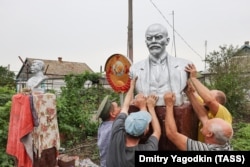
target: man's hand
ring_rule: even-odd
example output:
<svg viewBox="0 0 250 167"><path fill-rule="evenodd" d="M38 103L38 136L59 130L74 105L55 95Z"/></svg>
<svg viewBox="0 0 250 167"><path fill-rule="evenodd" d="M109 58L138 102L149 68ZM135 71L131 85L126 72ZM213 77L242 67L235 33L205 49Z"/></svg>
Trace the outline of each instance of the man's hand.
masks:
<svg viewBox="0 0 250 167"><path fill-rule="evenodd" d="M128 114L129 106L133 98L135 85L137 78L136 76L135 78L130 81L130 87L125 97L122 108L121 113L123 113Z"/></svg>
<svg viewBox="0 0 250 167"><path fill-rule="evenodd" d="M189 72L190 76L189 74L189 78L197 78L197 72L196 68L194 64L189 64L185 67L185 71L188 72Z"/></svg>
<svg viewBox="0 0 250 167"><path fill-rule="evenodd" d="M149 95L147 98L147 107L150 108L148 107L153 107L154 108L158 99L158 96L154 95Z"/></svg>
<svg viewBox="0 0 250 167"><path fill-rule="evenodd" d="M175 103L176 98L174 93L170 92L166 92L168 93L164 94L164 99L166 106L171 107L173 107Z"/></svg>
<svg viewBox="0 0 250 167"><path fill-rule="evenodd" d="M192 84L191 81L187 81L187 85L185 89L184 90L185 93L188 94L196 92L195 91L195 89Z"/></svg>
<svg viewBox="0 0 250 167"><path fill-rule="evenodd" d="M131 79L130 84L130 89L132 87L134 89L136 82L138 78L137 75L135 78Z"/></svg>

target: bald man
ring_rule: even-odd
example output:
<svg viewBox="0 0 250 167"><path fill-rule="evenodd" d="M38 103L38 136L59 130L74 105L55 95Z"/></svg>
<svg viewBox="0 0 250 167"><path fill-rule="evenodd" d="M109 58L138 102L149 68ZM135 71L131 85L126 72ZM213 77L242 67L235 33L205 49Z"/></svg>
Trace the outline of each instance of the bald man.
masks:
<svg viewBox="0 0 250 167"><path fill-rule="evenodd" d="M206 112L209 119L216 118L220 118L231 124L232 124L232 118L231 114L225 106L224 106L226 102L226 97L225 93L219 90L210 90L197 79L197 72L196 68L194 64L188 64L188 65L185 70L190 73L189 77L188 84L189 91L185 91L185 92L191 103L196 113L200 110L199 105L201 105L206 108L205 112ZM198 140L204 142L204 135L202 135L201 130L203 124L201 121L198 128ZM194 95L197 98L193 98Z"/></svg>
<svg viewBox="0 0 250 167"><path fill-rule="evenodd" d="M185 66L189 63L191 63L190 61L183 59L174 57L168 54L166 50L166 46L168 45L170 40L167 29L163 25L159 24L151 24L147 29L145 35L145 41L148 48L150 54L146 59L141 61L134 64L130 67L130 77L132 78L138 75L138 79L135 87L136 93L141 93L145 95L156 94L159 98L156 105L159 106L165 106L163 96L165 92L174 92L176 95L176 100L175 105L179 106L183 104L183 99L182 92L186 85L187 79L188 78L187 73L185 70Z"/></svg>
<svg viewBox="0 0 250 167"><path fill-rule="evenodd" d="M170 93L165 93L164 98L166 105L166 111L165 124L166 134L169 140L176 145L179 150L184 151L231 151L232 147L230 146L229 142L233 135L233 130L231 124L220 118L216 118L208 119L206 112L204 107L202 107L198 110L197 114L203 125L201 132L204 137L204 142L193 140L182 134L177 131L176 123L174 117L173 110L175 99L175 94L170 92Z"/></svg>

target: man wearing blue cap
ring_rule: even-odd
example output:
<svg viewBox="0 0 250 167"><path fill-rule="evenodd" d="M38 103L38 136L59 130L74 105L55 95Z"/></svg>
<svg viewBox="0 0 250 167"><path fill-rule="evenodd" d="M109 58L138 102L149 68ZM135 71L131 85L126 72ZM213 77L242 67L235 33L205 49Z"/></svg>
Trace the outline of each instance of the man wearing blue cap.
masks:
<svg viewBox="0 0 250 167"><path fill-rule="evenodd" d="M111 134L111 139L107 156L106 163L107 167L131 167L135 166L135 151L154 151L158 150L158 144L161 133L160 125L155 112L154 108L158 97L154 95L151 95L146 98L141 94L137 95L134 101L134 105L140 109L140 111L132 113L128 115L129 106L132 100L134 91L135 83L137 78L132 80L129 91L127 92L121 112L113 123ZM152 134L144 144L139 144L141 138L148 132L149 128L149 124L151 121L153 132Z"/></svg>

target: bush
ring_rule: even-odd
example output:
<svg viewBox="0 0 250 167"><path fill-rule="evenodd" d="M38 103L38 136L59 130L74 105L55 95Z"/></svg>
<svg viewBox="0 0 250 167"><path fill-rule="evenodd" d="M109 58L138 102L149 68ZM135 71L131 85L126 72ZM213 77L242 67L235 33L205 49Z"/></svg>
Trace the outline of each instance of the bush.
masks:
<svg viewBox="0 0 250 167"><path fill-rule="evenodd" d="M15 165L12 157L7 155L6 152L7 141L8 135L9 119L10 115L11 101L8 101L4 106L0 106L0 116L1 114L0 121L1 126L0 133L0 166L6 167Z"/></svg>
<svg viewBox="0 0 250 167"><path fill-rule="evenodd" d="M100 103L105 96L109 94L112 97L117 98L118 94L109 89L105 89L102 85L97 82L97 78L101 75L94 73L93 74L87 73L76 75L69 75L65 77L66 86L62 88L61 96L57 98L57 107L58 119L60 134L62 135L62 139L61 143L67 147L69 147L80 143L89 136L96 136L99 123L93 118L95 115ZM84 88L84 84L87 79L91 81L96 84L88 88Z"/></svg>
<svg viewBox="0 0 250 167"><path fill-rule="evenodd" d="M237 47L233 47L232 45L228 46L220 46L220 51L214 51L206 56L206 62L209 66L208 70L209 74L206 79L206 83L210 89L218 89L222 91L226 94L227 100L226 107L231 113L234 117L238 117L246 112L248 108L244 108L247 101L246 97L246 93L250 88L250 75L245 75L245 71L248 67L238 65L244 63L240 61L239 56L237 56L237 51L239 51Z"/></svg>
<svg viewBox="0 0 250 167"><path fill-rule="evenodd" d="M240 122L242 123L237 123L237 125L235 125L234 130L235 133L233 138L232 141L232 145L235 151L250 151L250 145L249 141L250 137L250 124L248 123L244 123Z"/></svg>

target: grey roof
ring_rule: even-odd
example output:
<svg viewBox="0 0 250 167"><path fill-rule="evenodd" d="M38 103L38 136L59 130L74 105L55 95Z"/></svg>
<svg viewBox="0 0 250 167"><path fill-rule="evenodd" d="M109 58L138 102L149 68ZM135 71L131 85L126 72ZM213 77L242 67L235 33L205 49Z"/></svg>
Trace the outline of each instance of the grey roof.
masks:
<svg viewBox="0 0 250 167"><path fill-rule="evenodd" d="M249 41L245 41L244 45L242 46L241 46L240 50L244 49L245 48L249 48L250 49Z"/></svg>
<svg viewBox="0 0 250 167"><path fill-rule="evenodd" d="M33 58L26 58L21 68L16 77L17 81L18 80L26 81L31 75L29 68L33 60L41 60L43 61L45 65L44 74L45 75L50 78L62 78L66 75L71 74L80 74L86 71L93 72L93 70L85 63L75 62L63 61L62 58L58 58L58 60L37 59Z"/></svg>

